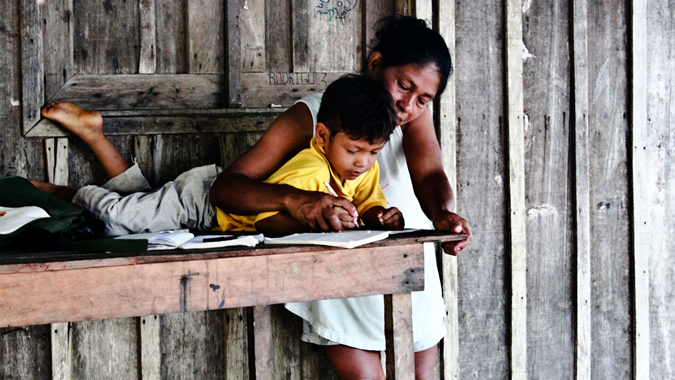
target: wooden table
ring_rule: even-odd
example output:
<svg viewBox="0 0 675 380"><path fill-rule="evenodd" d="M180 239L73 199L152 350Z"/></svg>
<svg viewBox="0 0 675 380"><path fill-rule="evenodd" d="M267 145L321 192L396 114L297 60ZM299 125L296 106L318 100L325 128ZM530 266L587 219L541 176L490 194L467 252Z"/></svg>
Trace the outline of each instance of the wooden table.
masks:
<svg viewBox="0 0 675 380"><path fill-rule="evenodd" d="M387 371L391 378L414 378L414 364L410 292L424 289L423 242L462 239L461 235L426 231L397 235L385 240L357 248L347 249L313 246L286 246L260 245L255 248L232 247L216 251L153 251L141 254L97 254L66 251L37 252L25 251L5 251L0 256L0 327L6 327L221 309L381 294L385 294L388 359ZM265 358L256 354L256 366L265 364Z"/></svg>

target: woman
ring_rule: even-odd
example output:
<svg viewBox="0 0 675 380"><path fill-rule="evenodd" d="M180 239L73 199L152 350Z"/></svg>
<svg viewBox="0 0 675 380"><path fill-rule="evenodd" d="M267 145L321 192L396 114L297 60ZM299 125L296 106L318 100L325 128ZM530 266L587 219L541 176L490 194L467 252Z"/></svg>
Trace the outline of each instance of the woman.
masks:
<svg viewBox="0 0 675 380"><path fill-rule="evenodd" d="M400 208L406 220L406 227L429 228L430 219L434 228L467 234L468 238L460 242L443 243L443 249L454 256L472 241L471 229L464 219L454 213L454 197L443 168L429 103L443 92L452 69L449 52L441 36L427 28L423 21L408 17L386 19L376 34L376 41L368 58L365 74L383 82L389 90L396 106L398 127L378 159L381 169L380 183L391 206ZM210 194L211 203L224 211L239 214L252 214L268 211L286 212L314 230L335 231L353 227L354 206L346 200L319 193L302 191L288 186L266 184L261 182L298 152L307 147L312 136L321 95L317 94L301 100L277 118L257 143L225 170L213 184ZM326 353L341 378L383 378L378 351L384 348L382 296L373 296L287 305L287 308L305 320L303 340L325 346ZM437 344L445 333L443 321L444 310L433 247L425 247L425 291L413 293L413 320L416 372L416 378L433 378ZM336 208L344 208L348 213L337 213Z"/></svg>

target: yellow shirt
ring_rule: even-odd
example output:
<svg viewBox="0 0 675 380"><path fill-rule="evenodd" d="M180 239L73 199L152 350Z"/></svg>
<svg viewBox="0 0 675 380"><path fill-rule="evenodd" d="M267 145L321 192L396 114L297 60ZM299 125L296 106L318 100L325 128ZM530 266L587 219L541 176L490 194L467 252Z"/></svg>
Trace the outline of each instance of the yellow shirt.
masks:
<svg viewBox="0 0 675 380"><path fill-rule="evenodd" d="M287 162L263 182L275 184L286 184L303 190L330 193L326 187L324 181L337 184L334 189L339 196L347 199L353 203L360 215L375 206L387 207L387 203L379 183L379 166L377 162L372 168L354 180L346 180L342 186L337 175L333 170L325 156L323 150L313 137L309 148L303 150ZM247 216L228 214L217 208L218 227L214 227L214 230L225 231L233 231L237 230L254 231L256 222L274 215L279 212L267 212L256 215Z"/></svg>

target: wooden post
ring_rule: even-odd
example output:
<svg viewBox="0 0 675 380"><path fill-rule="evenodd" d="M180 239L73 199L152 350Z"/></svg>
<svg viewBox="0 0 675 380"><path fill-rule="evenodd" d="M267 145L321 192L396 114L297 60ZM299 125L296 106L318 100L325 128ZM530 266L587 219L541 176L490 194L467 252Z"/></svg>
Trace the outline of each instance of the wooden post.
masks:
<svg viewBox="0 0 675 380"><path fill-rule="evenodd" d="M37 0L31 1L22 1L21 28L22 64L22 89L23 131L25 135L40 120L40 108L45 100L43 50L42 19L41 5Z"/></svg>
<svg viewBox="0 0 675 380"><path fill-rule="evenodd" d="M226 59L227 63L228 93L228 105L231 107L241 107L242 103L241 62L241 41L239 25L239 0L227 0L226 8L226 21L225 25L227 40Z"/></svg>
<svg viewBox="0 0 675 380"><path fill-rule="evenodd" d="M589 123L587 45L587 0L574 0L572 5L573 9L572 48L573 70L573 91L574 107L572 125L574 132L575 191L576 257L576 325L575 343L576 347L575 376L577 380L591 379L591 283L590 198L589 139Z"/></svg>
<svg viewBox="0 0 675 380"><path fill-rule="evenodd" d="M516 0L508 0L506 7L506 27L507 43L506 48L507 74L507 95L509 186L509 209L511 240L511 327L510 331L511 341L511 379L527 379L527 301L526 297L527 291L526 277L527 255L524 164L523 75L522 53L523 49L522 30L522 9L521 2Z"/></svg>
<svg viewBox="0 0 675 380"><path fill-rule="evenodd" d="M139 0L140 28L140 38L141 44L140 49L139 74L155 74L157 65L156 52L157 41L156 40L156 17L155 0Z"/></svg>
<svg viewBox="0 0 675 380"><path fill-rule="evenodd" d="M402 380L415 378L415 368L413 347L412 324L412 311L411 294L405 292L405 294L384 295L384 306L386 345L386 378L389 380Z"/></svg>
<svg viewBox="0 0 675 380"><path fill-rule="evenodd" d="M655 185L647 180L650 164L647 148L649 136L648 111L648 76L649 58L647 48L647 0L632 0L630 47L632 59L630 70L630 80L632 92L630 97L632 145L633 227L634 298L634 320L635 324L634 337L634 379L649 379L650 368L650 347L649 272L650 242L652 231L649 198L649 187Z"/></svg>

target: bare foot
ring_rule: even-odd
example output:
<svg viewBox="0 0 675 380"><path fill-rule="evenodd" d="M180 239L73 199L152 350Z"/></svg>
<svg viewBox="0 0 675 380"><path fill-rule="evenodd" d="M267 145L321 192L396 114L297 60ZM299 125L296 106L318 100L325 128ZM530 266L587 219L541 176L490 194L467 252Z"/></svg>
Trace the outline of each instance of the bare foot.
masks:
<svg viewBox="0 0 675 380"><path fill-rule="evenodd" d="M32 184L39 190L43 192L57 197L68 202L71 202L74 196L77 191L75 188L68 186L64 186L56 185L46 182L35 180L30 180L31 184Z"/></svg>
<svg viewBox="0 0 675 380"><path fill-rule="evenodd" d="M41 112L44 117L58 123L67 129L72 132L86 143L91 144L104 137L102 127L102 118L100 113L82 108L72 103L62 101L58 101L49 104L42 108Z"/></svg>

